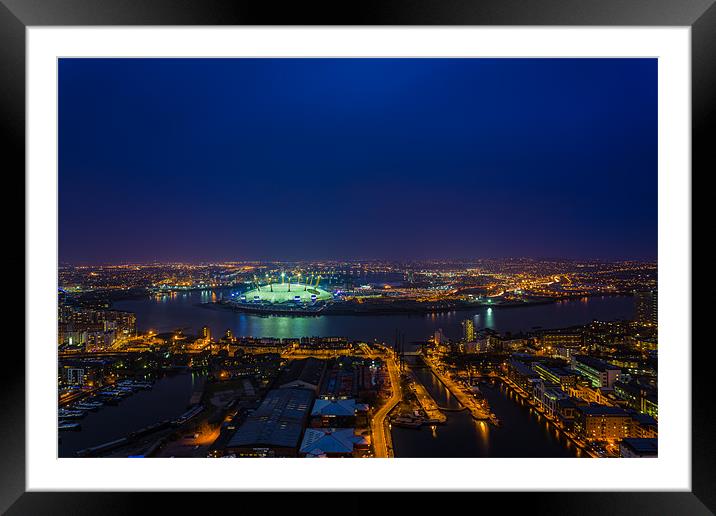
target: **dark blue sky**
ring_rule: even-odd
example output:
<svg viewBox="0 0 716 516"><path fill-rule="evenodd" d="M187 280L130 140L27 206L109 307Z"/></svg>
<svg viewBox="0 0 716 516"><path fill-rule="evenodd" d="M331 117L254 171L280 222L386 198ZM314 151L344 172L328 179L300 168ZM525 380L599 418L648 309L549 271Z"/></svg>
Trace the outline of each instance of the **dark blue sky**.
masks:
<svg viewBox="0 0 716 516"><path fill-rule="evenodd" d="M468 258L515 256L617 259L655 259L657 248L657 60L649 59L61 59L59 66L59 221L61 261L90 263L163 260L387 258L391 259Z"/></svg>

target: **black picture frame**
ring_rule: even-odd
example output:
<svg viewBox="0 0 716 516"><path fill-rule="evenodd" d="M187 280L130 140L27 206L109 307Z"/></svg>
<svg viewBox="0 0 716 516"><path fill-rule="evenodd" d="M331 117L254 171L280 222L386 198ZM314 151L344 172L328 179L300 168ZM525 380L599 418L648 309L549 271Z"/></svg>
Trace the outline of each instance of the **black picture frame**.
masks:
<svg viewBox="0 0 716 516"><path fill-rule="evenodd" d="M6 176L24 177L25 155L25 32L27 26L138 25L537 25L632 26L691 26L692 116L692 168L703 176L716 168L713 144L707 135L713 132L716 116L716 7L713 0L439 0L395 0L321 3L309 2L280 4L221 0L0 0L0 123L5 133L3 162ZM716 511L716 432L710 402L708 342L692 342L692 492L519 493L480 493L480 505L488 508L493 501L511 510L518 506L530 511L557 514L709 514ZM145 503L144 495L124 493L25 492L25 352L19 344L5 345L4 385L0 392L1 433L0 446L0 510L12 514L124 514ZM352 512L369 511L376 498L346 493L341 505ZM163 511L188 509L192 495L178 493L161 499ZM310 508L316 501L298 492L287 501L272 498L272 513L282 504L291 511L305 503ZM402 513L425 505L425 496L414 496L401 501ZM208 508L223 499L234 510L241 510L224 494L206 494L214 498ZM249 498L269 495L242 495L241 506L249 507ZM687 346L692 337L685 334L683 346Z"/></svg>

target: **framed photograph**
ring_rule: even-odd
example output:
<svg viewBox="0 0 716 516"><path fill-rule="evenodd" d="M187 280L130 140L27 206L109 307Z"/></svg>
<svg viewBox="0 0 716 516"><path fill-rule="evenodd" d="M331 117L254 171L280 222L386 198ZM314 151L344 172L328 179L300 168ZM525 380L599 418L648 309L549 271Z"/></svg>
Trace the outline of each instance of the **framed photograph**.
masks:
<svg viewBox="0 0 716 516"><path fill-rule="evenodd" d="M25 349L12 348L4 406L2 510L12 514L128 513L140 502L125 492L348 491L359 508L362 491L459 491L500 498L538 513L710 513L716 509L713 442L704 344L691 339L691 168L714 166L706 133L713 120L716 11L711 2L462 2L361 5L349 16L315 6L279 10L217 1L129 6L105 2L2 2L3 121L18 175L24 172L26 199ZM168 496L167 510L186 508L180 498Z"/></svg>

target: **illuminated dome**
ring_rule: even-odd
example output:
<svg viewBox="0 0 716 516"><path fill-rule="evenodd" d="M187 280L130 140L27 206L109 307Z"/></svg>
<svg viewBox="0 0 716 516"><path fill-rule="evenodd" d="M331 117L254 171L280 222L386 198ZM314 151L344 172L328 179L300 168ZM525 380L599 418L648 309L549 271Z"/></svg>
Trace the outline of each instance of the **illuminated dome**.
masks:
<svg viewBox="0 0 716 516"><path fill-rule="evenodd" d="M333 298L331 293L319 287L296 283L272 283L274 284L264 285L258 288L250 290L239 295L241 302L254 303L269 303L273 304L288 303L304 303L308 304L319 301L327 301Z"/></svg>

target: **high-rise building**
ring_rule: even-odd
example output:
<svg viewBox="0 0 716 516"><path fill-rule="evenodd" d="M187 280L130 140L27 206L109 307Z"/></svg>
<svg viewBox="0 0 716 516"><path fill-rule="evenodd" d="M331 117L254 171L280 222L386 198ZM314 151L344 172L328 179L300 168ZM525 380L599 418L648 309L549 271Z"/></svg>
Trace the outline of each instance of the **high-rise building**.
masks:
<svg viewBox="0 0 716 516"><path fill-rule="evenodd" d="M636 321L641 323L657 325L658 321L658 292L655 290L651 291L636 292L635 296L635 317Z"/></svg>
<svg viewBox="0 0 716 516"><path fill-rule="evenodd" d="M463 338L464 342L475 342L475 332L474 321L471 319L466 319L462 322L463 330Z"/></svg>
<svg viewBox="0 0 716 516"><path fill-rule="evenodd" d="M200 338L204 339L208 342L211 338L211 331L209 327L204 325L201 329L200 334Z"/></svg>

